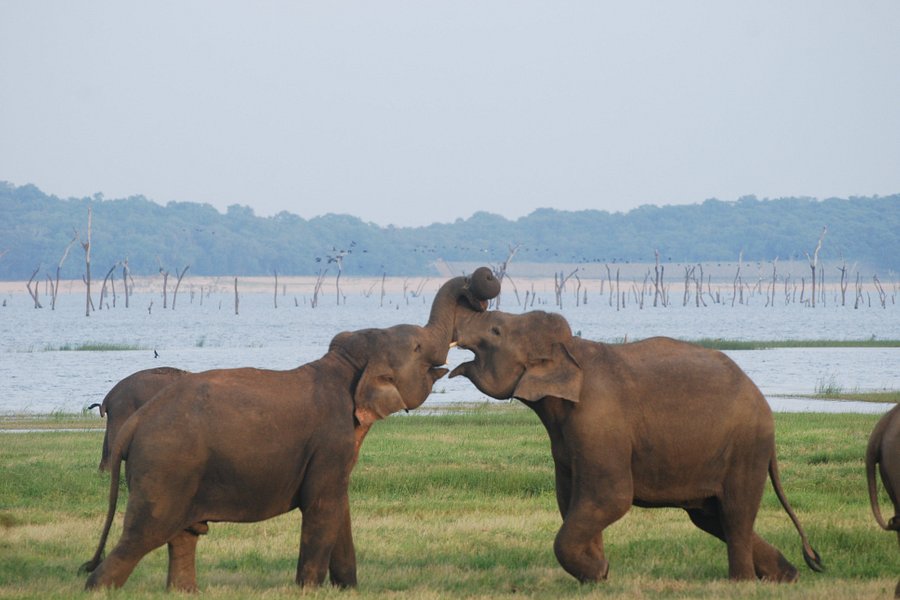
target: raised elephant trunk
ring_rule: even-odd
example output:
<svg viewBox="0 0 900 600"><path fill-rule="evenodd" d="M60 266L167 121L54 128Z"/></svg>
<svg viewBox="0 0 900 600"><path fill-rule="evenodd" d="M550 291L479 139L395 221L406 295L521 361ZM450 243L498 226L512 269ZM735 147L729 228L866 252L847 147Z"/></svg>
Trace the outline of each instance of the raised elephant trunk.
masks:
<svg viewBox="0 0 900 600"><path fill-rule="evenodd" d="M459 276L445 282L438 291L434 299L426 328L434 333L435 342L445 350L456 340L456 330L459 320L463 315L486 311L488 301L498 296L500 292L500 283L489 267L480 267L468 276Z"/></svg>

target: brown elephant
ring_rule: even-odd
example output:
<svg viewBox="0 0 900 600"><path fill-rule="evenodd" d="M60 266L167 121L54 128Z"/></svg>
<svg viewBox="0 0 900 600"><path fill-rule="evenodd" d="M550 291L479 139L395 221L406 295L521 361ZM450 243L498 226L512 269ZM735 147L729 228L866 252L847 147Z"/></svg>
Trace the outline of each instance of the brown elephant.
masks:
<svg viewBox="0 0 900 600"><path fill-rule="evenodd" d="M900 405L896 405L878 421L869 438L865 461L869 495L872 511L877 522L882 529L897 532L898 544L900 544ZM882 515L878 500L876 473L876 465L880 474L882 483L893 505L894 515L886 523ZM898 581L894 596L900 599L900 579Z"/></svg>
<svg viewBox="0 0 900 600"><path fill-rule="evenodd" d="M106 417L107 421L99 467L101 471L109 470L109 457L111 445L125 421L141 406L147 402L160 390L178 379L188 372L183 370L171 367L159 367L139 371L132 374L118 382L106 395L101 404L92 404L88 408L98 408L101 417Z"/></svg>
<svg viewBox="0 0 900 600"><path fill-rule="evenodd" d="M448 371L444 367L456 321L463 314L484 310L489 299L499 294L499 282L483 267L468 277L457 277L444 284L435 297L428 326L402 325L337 334L324 357L291 370L229 369L184 374L135 412L118 433L110 455L111 477L108 513L97 551L83 569L91 572L85 587L121 587L142 557L162 544L169 544L168 588L196 590L195 553L199 535L207 532L209 521L254 522L299 508L303 514L296 582L302 585L321 585L328 571L334 586L356 586L356 561L351 532L348 491L349 478L365 435L374 422L399 410L416 408L427 398L434 382ZM101 558L116 508L121 462L125 458L129 494L120 541L105 559Z"/></svg>
<svg viewBox="0 0 900 600"><path fill-rule="evenodd" d="M606 579L609 565L603 551L603 530L624 515L632 507L682 507L696 526L727 543L730 579L760 578L791 582L799 576L796 568L776 549L752 530L768 474L779 499L800 534L805 559L813 570L822 570L820 561L784 495L778 475L772 414L766 401L752 381L725 354L667 338L658 338L622 345L596 343L573 336L566 320L559 315L537 311L516 315L493 311L468 317L458 328L458 346L473 351L474 359L455 368L450 377L465 375L481 392L498 399L517 398L536 412L549 434L555 469L557 499L563 522L553 548L563 569L583 582Z"/></svg>

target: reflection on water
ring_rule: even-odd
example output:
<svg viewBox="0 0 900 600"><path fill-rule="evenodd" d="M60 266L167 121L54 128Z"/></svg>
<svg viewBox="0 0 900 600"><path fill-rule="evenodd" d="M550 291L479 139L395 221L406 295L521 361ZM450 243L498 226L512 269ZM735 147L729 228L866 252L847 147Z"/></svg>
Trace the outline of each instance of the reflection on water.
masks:
<svg viewBox="0 0 900 600"><path fill-rule="evenodd" d="M196 371L244 366L288 369L322 356L336 332L427 321L432 295L407 301L399 296L377 297L349 296L344 307L322 302L315 310L302 302L280 301L276 310L269 294L243 294L239 314L235 316L231 296L207 297L202 305L180 298L177 310L163 310L157 297L135 296L132 307L98 311L85 318L83 303L76 295L62 296L56 310L30 308L27 295L13 295L0 310L0 413L78 412L91 403L98 402L117 381L138 370L165 365ZM685 339L716 338L751 340L900 338L900 314L894 304L887 308L826 306L811 309L795 303L787 306L717 305L706 307L629 308L617 311L601 297L589 304L562 310L574 330L586 338L612 342L664 335ZM777 410L797 410L797 405L829 410L815 401L776 398L785 394L811 394L821 387L866 391L900 388L900 348L804 349L726 352L750 375ZM485 401L485 397L463 378L438 380L426 405ZM97 342L124 345L135 350L103 351L61 351L57 349ZM464 350L450 352L450 368L471 356ZM511 296L503 298L503 309L512 312L522 311ZM858 410L883 409L864 405ZM152 311L146 309L156 299Z"/></svg>

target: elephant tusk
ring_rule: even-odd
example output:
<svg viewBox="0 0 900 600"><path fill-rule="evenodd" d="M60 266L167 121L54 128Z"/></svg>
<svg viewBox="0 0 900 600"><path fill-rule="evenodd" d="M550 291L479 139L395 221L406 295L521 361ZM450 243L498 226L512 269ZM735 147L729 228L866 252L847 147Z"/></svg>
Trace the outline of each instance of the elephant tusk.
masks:
<svg viewBox="0 0 900 600"><path fill-rule="evenodd" d="M449 348L452 348L457 347L458 343L457 341L454 341L449 344Z"/></svg>

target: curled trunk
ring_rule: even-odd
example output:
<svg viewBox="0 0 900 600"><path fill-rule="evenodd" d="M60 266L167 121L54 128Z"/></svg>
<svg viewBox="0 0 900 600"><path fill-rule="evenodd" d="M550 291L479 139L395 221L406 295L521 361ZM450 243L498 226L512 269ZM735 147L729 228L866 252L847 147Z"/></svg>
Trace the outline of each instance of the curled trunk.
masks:
<svg viewBox="0 0 900 600"><path fill-rule="evenodd" d="M456 329L461 318L486 310L490 300L498 296L500 292L500 283L489 267L480 267L468 276L459 276L445 282L438 291L434 299L426 328L434 332L436 344L443 349L445 357L450 344L456 339Z"/></svg>

